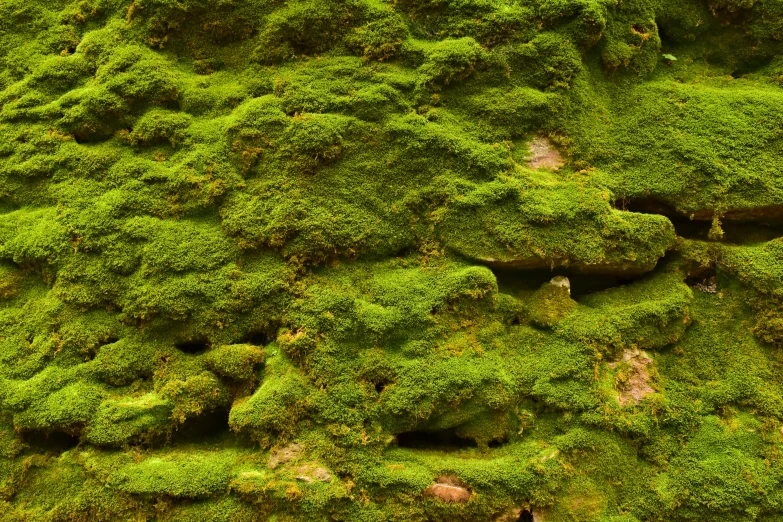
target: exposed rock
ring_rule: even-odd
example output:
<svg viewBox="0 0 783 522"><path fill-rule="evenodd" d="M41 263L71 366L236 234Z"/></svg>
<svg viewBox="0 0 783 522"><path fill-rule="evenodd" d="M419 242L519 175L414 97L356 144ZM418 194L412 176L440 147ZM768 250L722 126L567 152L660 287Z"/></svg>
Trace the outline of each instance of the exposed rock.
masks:
<svg viewBox="0 0 783 522"><path fill-rule="evenodd" d="M556 170L565 164L564 160L549 138L541 136L536 136L530 144L531 156L527 163L529 167L534 169L545 168Z"/></svg>
<svg viewBox="0 0 783 522"><path fill-rule="evenodd" d="M648 384L650 379L647 367L652 361L646 353L636 348L628 348L623 352L621 361L629 366L629 374L625 375L624 379L620 380L617 384L619 394L618 399L621 406L626 406L630 404L638 405L643 398L655 392L655 390ZM620 362L609 363L610 368L617 368Z"/></svg>
<svg viewBox="0 0 783 522"><path fill-rule="evenodd" d="M550 284L560 288L564 288L568 290L570 296L570 287L571 289L570 281L567 277L563 276L555 276L550 280Z"/></svg>
<svg viewBox="0 0 783 522"><path fill-rule="evenodd" d="M467 485L458 478L452 475L442 475L436 478L436 482L427 488L424 492L424 496L435 497L445 502L456 503L462 503L466 502L471 498L472 494Z"/></svg>
<svg viewBox="0 0 783 522"><path fill-rule="evenodd" d="M702 282L693 284L691 288L707 293L713 294L717 293L716 277L713 275L704 279Z"/></svg>
<svg viewBox="0 0 783 522"><path fill-rule="evenodd" d="M272 450L267 466L270 469L276 469L281 464L285 464L299 457L303 449L302 445L297 443L292 443L282 448Z"/></svg>
<svg viewBox="0 0 783 522"><path fill-rule="evenodd" d="M314 481L327 482L331 482L332 476L326 468L313 465L306 465L297 469L297 474L296 479L309 483Z"/></svg>

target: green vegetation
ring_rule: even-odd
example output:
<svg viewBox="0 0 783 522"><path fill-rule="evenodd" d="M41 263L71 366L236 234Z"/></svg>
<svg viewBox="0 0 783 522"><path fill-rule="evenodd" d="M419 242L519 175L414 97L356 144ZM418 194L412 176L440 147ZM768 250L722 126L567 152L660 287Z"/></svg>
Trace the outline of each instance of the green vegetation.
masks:
<svg viewBox="0 0 783 522"><path fill-rule="evenodd" d="M18 522L113 521L514 521L523 509L544 521L627 522L727 520L769 522L783 518L783 4L780 0L213 0L5 0L0 3L0 519ZM434 483L461 489L461 500L450 502L432 493Z"/></svg>

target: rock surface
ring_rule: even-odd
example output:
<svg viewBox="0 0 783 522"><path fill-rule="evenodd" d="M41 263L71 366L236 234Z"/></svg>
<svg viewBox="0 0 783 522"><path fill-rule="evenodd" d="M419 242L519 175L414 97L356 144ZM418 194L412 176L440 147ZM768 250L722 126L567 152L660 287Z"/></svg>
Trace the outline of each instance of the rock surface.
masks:
<svg viewBox="0 0 783 522"><path fill-rule="evenodd" d="M472 496L470 489L461 480L454 476L446 475L438 476L434 484L430 485L424 492L425 496L433 497L445 502L454 503L463 503L469 501Z"/></svg>
<svg viewBox="0 0 783 522"><path fill-rule="evenodd" d="M617 368L620 364L624 365L622 377L617 384L618 390L618 399L621 406L634 405L638 405L646 397L656 392L649 384L651 379L649 374L648 367L652 363L652 359L643 351L636 348L630 348L623 351L620 362L615 362L608 364L612 368Z"/></svg>
<svg viewBox="0 0 783 522"><path fill-rule="evenodd" d="M535 169L544 168L553 170L557 170L565 164L565 161L558 150L554 146L550 139L546 137L538 136L531 141L530 146L531 156L527 163L529 167Z"/></svg>

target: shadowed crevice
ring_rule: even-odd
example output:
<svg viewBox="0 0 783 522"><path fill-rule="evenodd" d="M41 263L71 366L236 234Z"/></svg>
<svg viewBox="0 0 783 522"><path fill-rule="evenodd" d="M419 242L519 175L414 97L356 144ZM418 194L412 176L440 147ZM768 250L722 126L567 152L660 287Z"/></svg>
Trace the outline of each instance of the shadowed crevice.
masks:
<svg viewBox="0 0 783 522"><path fill-rule="evenodd" d="M522 291L534 291L557 276L567 277L570 283L571 297L575 300L590 294L629 284L642 279L647 273L632 277L626 274L614 275L586 275L560 268L553 270L523 270L503 268L490 268L496 278L500 291L504 293L515 294Z"/></svg>
<svg viewBox="0 0 783 522"><path fill-rule="evenodd" d="M534 519L535 520L533 515L532 510L527 509L523 509L520 514L519 519L518 517L517 522L534 522Z"/></svg>
<svg viewBox="0 0 783 522"><path fill-rule="evenodd" d="M179 350L185 353L192 354L199 354L204 352L210 347L210 343L206 340L200 339L191 340L175 344L175 347Z"/></svg>
<svg viewBox="0 0 783 522"><path fill-rule="evenodd" d="M59 431L45 431L34 430L30 431L23 431L21 434L23 442L36 452L59 454L63 453L78 446L80 440L79 436Z"/></svg>
<svg viewBox="0 0 783 522"><path fill-rule="evenodd" d="M428 431L424 430L412 431L401 433L396 436L396 442L399 447L406 448L424 450L431 450L452 451L469 448L477 448L478 445L475 440L468 438L459 436L454 428L449 429ZM493 444L489 447L496 447L501 443Z"/></svg>
<svg viewBox="0 0 783 522"><path fill-rule="evenodd" d="M783 206L769 206L756 209L729 211L719 217L717 223L713 223L715 216L712 210L698 211L688 216L677 211L671 207L652 198L617 200L616 207L621 210L638 213L662 215L671 221L678 236L687 239L703 241L716 241L732 244L751 244L769 241L783 236Z"/></svg>

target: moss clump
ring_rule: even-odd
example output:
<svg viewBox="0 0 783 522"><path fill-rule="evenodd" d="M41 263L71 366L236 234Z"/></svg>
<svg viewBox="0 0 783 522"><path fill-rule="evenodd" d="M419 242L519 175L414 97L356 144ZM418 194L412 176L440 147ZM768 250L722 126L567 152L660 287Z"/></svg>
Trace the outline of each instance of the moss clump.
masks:
<svg viewBox="0 0 783 522"><path fill-rule="evenodd" d="M223 345L209 352L206 357L207 367L219 375L237 380L245 380L250 379L255 375L254 370L256 365L263 363L265 358L264 351L256 346L248 344L242 344L238 345Z"/></svg>
<svg viewBox="0 0 783 522"><path fill-rule="evenodd" d="M579 305L570 298L570 284L567 279L562 277L554 279L550 282L543 285L530 297L529 310L528 315L531 321L538 326L547 327L552 327L565 317Z"/></svg>
<svg viewBox="0 0 783 522"><path fill-rule="evenodd" d="M782 258L783 8L774 0L533 0L398 0L78 1L6 0L0 10L0 507L8 521L346 520L451 521L516 520L523 511L551 521L778 520L783 499ZM463 489L451 503L429 493L435 483ZM531 143L556 159L537 169Z"/></svg>
<svg viewBox="0 0 783 522"><path fill-rule="evenodd" d="M126 465L111 474L108 479L110 484L120 491L137 494L163 494L175 497L195 498L208 496L223 491L227 488L230 476L228 464L215 459L210 455L201 455L195 451L183 456L167 459L151 457L139 463Z"/></svg>

